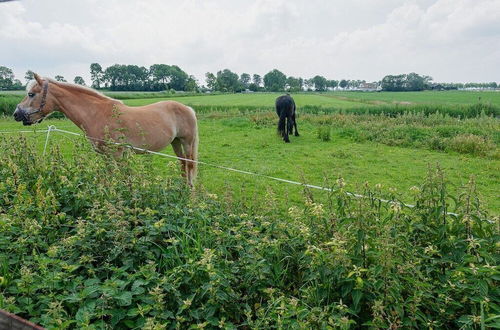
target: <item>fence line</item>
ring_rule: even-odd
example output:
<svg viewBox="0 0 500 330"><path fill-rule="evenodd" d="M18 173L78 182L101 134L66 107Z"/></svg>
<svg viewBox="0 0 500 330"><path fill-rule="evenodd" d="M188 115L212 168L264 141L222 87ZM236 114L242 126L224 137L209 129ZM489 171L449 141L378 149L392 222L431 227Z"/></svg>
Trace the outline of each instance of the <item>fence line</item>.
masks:
<svg viewBox="0 0 500 330"><path fill-rule="evenodd" d="M78 133L60 129L53 125L50 125L46 130L34 131L16 131L23 133L47 133L43 154L45 155L48 144L49 138L51 132L58 132L87 138L91 140L107 143L129 148L134 150L159 156L181 160L221 169L238 173L260 177L272 180L314 189L330 192L336 191L334 189L285 179L247 171L201 161L184 158L153 151L125 144L91 137ZM378 198L373 198L383 203L398 203L403 206L414 209L415 205L403 203L402 201L389 200ZM357 198L370 198L370 197L356 193L346 192L346 195ZM447 211L447 215L458 216L458 214ZM16 133L15 131L7 132L0 132L1 133Z"/></svg>

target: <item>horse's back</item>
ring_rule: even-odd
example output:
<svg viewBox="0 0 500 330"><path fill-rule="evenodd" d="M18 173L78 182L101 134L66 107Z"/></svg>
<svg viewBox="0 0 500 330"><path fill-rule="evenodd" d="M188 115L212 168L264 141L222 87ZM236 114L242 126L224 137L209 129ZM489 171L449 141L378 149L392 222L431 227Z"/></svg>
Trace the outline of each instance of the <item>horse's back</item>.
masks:
<svg viewBox="0 0 500 330"><path fill-rule="evenodd" d="M283 111L289 112L291 115L295 109L295 104L293 98L288 94L280 96L276 99L275 105L276 103L276 110L278 114L278 115Z"/></svg>

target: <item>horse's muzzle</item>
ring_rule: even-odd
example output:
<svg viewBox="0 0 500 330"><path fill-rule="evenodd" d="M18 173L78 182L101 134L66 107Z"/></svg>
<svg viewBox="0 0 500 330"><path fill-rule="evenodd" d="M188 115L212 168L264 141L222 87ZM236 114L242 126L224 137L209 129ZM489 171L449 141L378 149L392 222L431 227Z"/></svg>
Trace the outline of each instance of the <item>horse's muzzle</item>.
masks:
<svg viewBox="0 0 500 330"><path fill-rule="evenodd" d="M22 121L24 126L32 125L33 123L30 119L30 115L27 111L17 107L13 115L15 120L19 122L20 121Z"/></svg>

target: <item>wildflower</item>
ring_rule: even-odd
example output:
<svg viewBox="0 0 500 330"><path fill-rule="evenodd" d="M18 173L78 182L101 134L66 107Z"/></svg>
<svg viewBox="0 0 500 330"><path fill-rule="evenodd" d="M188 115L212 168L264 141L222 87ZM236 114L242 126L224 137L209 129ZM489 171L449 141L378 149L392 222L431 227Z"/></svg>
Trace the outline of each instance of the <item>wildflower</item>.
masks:
<svg viewBox="0 0 500 330"><path fill-rule="evenodd" d="M390 205L390 209L395 213L400 213L402 208L401 209L401 204L398 202L391 202Z"/></svg>
<svg viewBox="0 0 500 330"><path fill-rule="evenodd" d="M430 245L425 248L424 249L424 253L430 255L437 255L438 253L438 252L437 248L433 245Z"/></svg>
<svg viewBox="0 0 500 330"><path fill-rule="evenodd" d="M472 263L470 263L470 266L469 264L471 271L474 272L472 273L476 275L478 270L478 267L476 266Z"/></svg>
<svg viewBox="0 0 500 330"><path fill-rule="evenodd" d="M217 200L218 199L218 195L216 194L212 194L210 193L206 195L208 196L208 197L214 200Z"/></svg>
<svg viewBox="0 0 500 330"><path fill-rule="evenodd" d="M319 217L320 216L324 213L323 206L322 204L313 204L312 214Z"/></svg>
<svg viewBox="0 0 500 330"><path fill-rule="evenodd" d="M412 186L410 189L411 192L415 194L418 194L420 192L420 188L416 186Z"/></svg>
<svg viewBox="0 0 500 330"><path fill-rule="evenodd" d="M375 188L379 190L382 188L382 184L379 183L375 185Z"/></svg>
<svg viewBox="0 0 500 330"><path fill-rule="evenodd" d="M298 219L300 218L302 214L301 210L300 210L295 206L293 206L288 209L288 213L292 218L297 220Z"/></svg>
<svg viewBox="0 0 500 330"><path fill-rule="evenodd" d="M343 178L338 178L336 182L340 189L343 189L341 188L345 187L346 184Z"/></svg>

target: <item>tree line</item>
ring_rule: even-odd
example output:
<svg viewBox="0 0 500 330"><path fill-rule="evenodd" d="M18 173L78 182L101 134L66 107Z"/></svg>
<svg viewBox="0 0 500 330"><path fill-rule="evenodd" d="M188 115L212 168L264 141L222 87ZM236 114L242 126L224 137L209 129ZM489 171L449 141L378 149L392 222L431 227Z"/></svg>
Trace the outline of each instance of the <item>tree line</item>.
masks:
<svg viewBox="0 0 500 330"><path fill-rule="evenodd" d="M221 70L215 73L207 72L205 75L206 85L199 85L195 77L187 73L177 65L153 64L148 68L136 65L114 64L104 69L99 63L92 63L90 67L91 87L98 89L105 89L113 91L163 91L168 90L192 92L204 92L208 91L230 93L246 91L290 92L311 91L321 92L337 88L346 89L355 89L370 85L371 89L390 91L401 91L444 90L470 88L498 88L497 82L486 83L434 83L432 77L415 73L395 75L387 75L380 81L367 84L366 80L330 80L319 74L307 80L301 77L286 76L282 71L274 69L264 75L244 73L240 75L228 69ZM20 80L15 78L12 69L0 65L0 90L9 90L24 89L25 85ZM82 85L86 85L85 80L80 76L75 76L72 82ZM28 70L24 77L27 82L33 79L33 71ZM57 74L54 78L58 81L67 81L64 77Z"/></svg>

